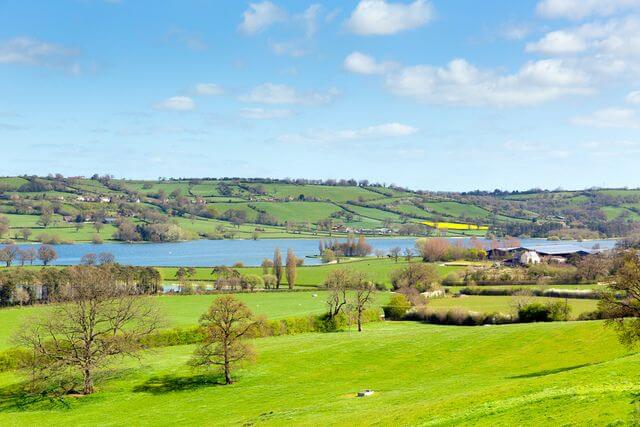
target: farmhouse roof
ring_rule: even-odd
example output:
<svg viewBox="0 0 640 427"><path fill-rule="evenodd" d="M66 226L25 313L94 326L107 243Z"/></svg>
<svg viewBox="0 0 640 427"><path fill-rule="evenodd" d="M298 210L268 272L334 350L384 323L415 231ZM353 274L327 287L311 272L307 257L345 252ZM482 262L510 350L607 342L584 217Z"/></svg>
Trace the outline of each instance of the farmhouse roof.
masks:
<svg viewBox="0 0 640 427"><path fill-rule="evenodd" d="M533 246L523 247L523 249L536 252L543 255L555 255L578 254L590 254L595 253L600 251L596 250L588 249L578 245L568 244L564 244L560 245L547 245Z"/></svg>

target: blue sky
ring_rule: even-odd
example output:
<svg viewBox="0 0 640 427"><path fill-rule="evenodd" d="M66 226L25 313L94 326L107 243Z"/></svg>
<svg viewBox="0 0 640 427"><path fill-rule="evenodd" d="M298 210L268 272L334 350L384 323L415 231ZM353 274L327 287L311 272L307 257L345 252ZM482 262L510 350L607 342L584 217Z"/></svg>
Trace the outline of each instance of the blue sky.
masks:
<svg viewBox="0 0 640 427"><path fill-rule="evenodd" d="M432 190L564 188L640 186L640 0L543 0L521 1L428 0L292 1L190 1L82 0L54 1L0 0L0 174L108 174L130 178L217 176L336 178L355 178Z"/></svg>

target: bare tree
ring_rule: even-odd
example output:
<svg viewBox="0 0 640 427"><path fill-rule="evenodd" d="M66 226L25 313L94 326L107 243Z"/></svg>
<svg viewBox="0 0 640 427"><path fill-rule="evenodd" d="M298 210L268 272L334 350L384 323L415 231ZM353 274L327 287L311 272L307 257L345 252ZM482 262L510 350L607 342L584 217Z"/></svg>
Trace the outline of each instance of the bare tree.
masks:
<svg viewBox="0 0 640 427"><path fill-rule="evenodd" d="M231 374L232 368L238 363L252 360L254 353L252 347L248 345L246 341L259 324L254 318L253 314L246 304L230 294L216 298L209 309L200 319L200 324L204 333L204 340L197 348L191 361L192 366L215 367L220 367L224 374L226 385L233 382Z"/></svg>
<svg viewBox="0 0 640 427"><path fill-rule="evenodd" d="M261 265L263 273L263 275L265 275L269 274L270 269L273 267L273 261L269 259L265 258L262 262Z"/></svg>
<svg viewBox="0 0 640 427"><path fill-rule="evenodd" d="M115 261L115 257L112 253L108 252L103 252L98 255L98 261L100 265L102 265L113 264Z"/></svg>
<svg viewBox="0 0 640 427"><path fill-rule="evenodd" d="M401 252L401 248L399 247L394 247L389 250L389 254L393 257L395 262L397 262L400 254Z"/></svg>
<svg viewBox="0 0 640 427"><path fill-rule="evenodd" d="M61 291L56 304L39 318L28 321L19 335L18 342L29 349L33 356L28 367L32 375L32 384L36 386L41 383L66 378L59 384L65 384L68 392L81 385L83 394L94 393L94 377L97 372L105 369L114 358L125 356L138 357L137 352L144 348L143 340L160 326L159 314L151 299L135 295L135 288L118 283L108 268L78 266L67 269L68 280Z"/></svg>
<svg viewBox="0 0 640 427"><path fill-rule="evenodd" d="M416 240L415 246L425 262L431 262L443 260L449 251L451 246L448 240L444 238L424 238Z"/></svg>
<svg viewBox="0 0 640 427"><path fill-rule="evenodd" d="M276 248L274 252L273 264L272 271L277 280L276 283L276 289L279 289L280 284L282 280L283 271L282 262L282 258L281 253L279 248Z"/></svg>
<svg viewBox="0 0 640 427"><path fill-rule="evenodd" d="M18 303L21 308L24 304L27 304L30 300L30 295L28 291L22 287L17 287L13 292L13 300Z"/></svg>
<svg viewBox="0 0 640 427"><path fill-rule="evenodd" d="M327 276L324 283L328 290L327 304L328 308L328 314L329 318L335 318L347 304L347 293L349 273L348 269L338 269L330 272Z"/></svg>
<svg viewBox="0 0 640 427"><path fill-rule="evenodd" d="M412 258L414 254L413 250L410 248L405 248L404 253L406 261L410 263Z"/></svg>
<svg viewBox="0 0 640 427"><path fill-rule="evenodd" d="M29 262L31 266L32 265L37 256L35 249L31 248L26 248L28 249L21 250L19 253L19 258L22 266L24 266L26 262Z"/></svg>
<svg viewBox="0 0 640 427"><path fill-rule="evenodd" d="M45 267L53 260L57 259L57 254L54 248L50 245L45 245L40 246L38 250L38 257L43 263Z"/></svg>
<svg viewBox="0 0 640 427"><path fill-rule="evenodd" d="M23 240L28 241L32 233L32 230L29 228L22 228L20 231L21 237L22 235Z"/></svg>
<svg viewBox="0 0 640 427"><path fill-rule="evenodd" d="M80 262L81 265L90 266L92 266L96 265L97 261L97 255L94 253L87 253L82 256Z"/></svg>
<svg viewBox="0 0 640 427"><path fill-rule="evenodd" d="M364 273L360 272L352 272L348 287L352 290L351 295L352 295L353 307L356 313L358 331L362 332L362 316L365 310L370 306L374 299L375 291L375 287L373 283L369 281Z"/></svg>
<svg viewBox="0 0 640 427"><path fill-rule="evenodd" d="M294 253L292 249L288 249L287 253L286 262L286 271L285 271L289 289L293 289L296 281L297 269L297 258Z"/></svg>
<svg viewBox="0 0 640 427"><path fill-rule="evenodd" d="M14 244L9 244L0 249L0 261L5 263L6 267L10 267L13 262L16 258L18 256L19 250Z"/></svg>

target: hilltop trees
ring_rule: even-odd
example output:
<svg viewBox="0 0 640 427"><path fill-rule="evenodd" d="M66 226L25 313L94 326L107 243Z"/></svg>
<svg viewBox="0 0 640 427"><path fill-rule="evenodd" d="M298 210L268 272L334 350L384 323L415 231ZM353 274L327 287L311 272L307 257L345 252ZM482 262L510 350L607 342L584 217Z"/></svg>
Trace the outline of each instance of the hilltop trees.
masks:
<svg viewBox="0 0 640 427"><path fill-rule="evenodd" d="M254 318L253 314L245 303L230 295L226 295L216 299L212 304L207 312L200 317L200 325L204 333L204 340L197 348L191 361L192 365L206 368L219 367L223 372L226 384L232 384L232 368L240 362L252 361L254 354L252 347L245 342L257 328L259 324Z"/></svg>
<svg viewBox="0 0 640 427"><path fill-rule="evenodd" d="M297 272L297 259L292 249L288 249L287 253L286 262L286 276L288 284L289 289L293 289L295 284Z"/></svg>
<svg viewBox="0 0 640 427"><path fill-rule="evenodd" d="M84 267L80 266L67 269L68 282L61 290L57 301L61 303L42 313L42 317L30 320L20 333L18 339L21 345L29 349L33 357L28 359L28 370L31 374L31 385L36 389L48 390L52 387L61 388L64 393L80 387L82 395L94 393L94 378L96 373L106 369L114 358L134 354L144 347L143 340L160 326L160 317L151 299L138 297L134 288L121 283L117 284L111 270L105 267Z"/></svg>

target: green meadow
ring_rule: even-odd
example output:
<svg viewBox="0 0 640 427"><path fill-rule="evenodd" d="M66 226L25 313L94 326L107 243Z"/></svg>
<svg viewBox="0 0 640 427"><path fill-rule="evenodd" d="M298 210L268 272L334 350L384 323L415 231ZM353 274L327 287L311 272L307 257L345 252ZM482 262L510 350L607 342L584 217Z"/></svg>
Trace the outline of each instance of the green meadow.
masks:
<svg viewBox="0 0 640 427"><path fill-rule="evenodd" d="M191 345L158 349L144 355L141 365L128 360L100 384L96 394L85 397L65 399L65 404L46 400L23 401L11 394L21 379L15 372L0 373L0 425L15 426L48 425L100 426L123 425L502 425L631 425L639 416L636 401L640 388L637 378L640 367L640 355L621 346L612 331L599 322L564 322L478 327L437 326L402 322L367 324L363 332L316 333L256 339L257 361L239 371L233 386L219 386L216 375L193 371L185 365L194 349ZM363 389L374 389L374 395L364 398L355 397Z"/></svg>

